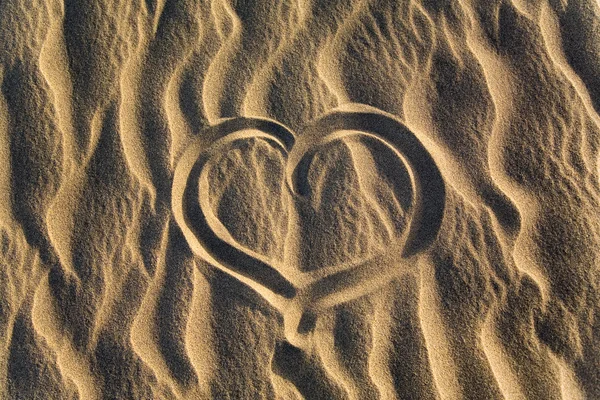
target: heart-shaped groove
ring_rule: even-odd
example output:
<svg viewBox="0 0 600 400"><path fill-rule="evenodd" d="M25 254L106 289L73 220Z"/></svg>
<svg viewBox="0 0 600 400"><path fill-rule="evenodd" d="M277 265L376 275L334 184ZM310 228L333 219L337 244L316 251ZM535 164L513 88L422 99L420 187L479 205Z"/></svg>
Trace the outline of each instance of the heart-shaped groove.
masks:
<svg viewBox="0 0 600 400"><path fill-rule="evenodd" d="M178 164L175 173L173 191L173 208L176 219L193 250L207 261L254 288L256 284L268 289L276 295L288 299L295 298L297 288L257 254L252 255L233 246L223 239L214 231L209 222L214 216L205 214L204 210L209 209L208 205L196 203L204 197L199 195L199 185L192 182L201 177L204 167L209 159L223 150L234 141L252 137L260 137L289 152L294 144L294 136L290 130L275 121L257 118L241 118L228 119L207 128L203 131L197 141L192 144L184 154ZM248 129L256 133L247 135Z"/></svg>
<svg viewBox="0 0 600 400"><path fill-rule="evenodd" d="M205 260L250 286L280 310L286 309L292 302L301 310L297 317L350 300L375 289L404 271L397 268L399 257L409 259L424 249L435 239L441 225L445 202L445 191L443 179L432 157L414 134L393 116L373 107L356 104L350 104L332 111L308 125L298 138L287 127L273 120L243 117L223 120L205 129L184 154L176 167L172 198L175 217L192 249ZM413 186L412 213L405 234L385 252L354 264L335 266L308 273L299 274L300 278L288 279L264 257L250 250L237 248L226 239L226 229L211 211L207 196L199 196L201 188L208 188L207 161L226 149L235 141L258 137L267 141L287 155L286 185L294 201L303 201L302 181L312 158L320 146L334 140L342 139L350 135L366 135L386 145L406 166ZM404 265L415 265L412 261Z"/></svg>

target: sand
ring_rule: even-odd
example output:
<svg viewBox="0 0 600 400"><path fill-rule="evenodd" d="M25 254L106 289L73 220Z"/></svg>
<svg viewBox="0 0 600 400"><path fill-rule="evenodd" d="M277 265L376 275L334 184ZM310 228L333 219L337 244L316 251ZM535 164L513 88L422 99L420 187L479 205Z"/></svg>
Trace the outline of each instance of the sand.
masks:
<svg viewBox="0 0 600 400"><path fill-rule="evenodd" d="M7 0L0 3L0 399L474 399L600 400L600 3L596 0L336 0L330 1L130 0Z"/></svg>

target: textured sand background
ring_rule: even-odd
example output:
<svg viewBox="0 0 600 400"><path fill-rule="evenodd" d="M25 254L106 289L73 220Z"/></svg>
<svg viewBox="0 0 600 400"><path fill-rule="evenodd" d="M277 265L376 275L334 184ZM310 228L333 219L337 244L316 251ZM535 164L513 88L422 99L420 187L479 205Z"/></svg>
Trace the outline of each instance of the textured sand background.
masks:
<svg viewBox="0 0 600 400"><path fill-rule="evenodd" d="M297 0L293 1L177 0L0 0L0 399L10 399L600 399L600 3L596 0ZM260 117L283 123L310 152L299 167L300 201L288 184L293 157L257 129L243 125L243 139L223 142L209 155L200 180L191 183L214 231L227 244L213 256L252 255L249 264L236 257L210 263L177 214L183 180L178 174L195 150L208 151L215 139L206 128L228 117ZM343 113L372 112L404 123L431 159L416 157L413 162L439 172L444 191L419 190L407 162L375 137L350 131L323 144L308 138L306 130L340 107ZM440 229L409 258L401 251L408 228L414 224L419 202L430 199L440 213ZM304 289L303 279L337 270L342 274L312 291ZM264 265L270 270L260 284L243 281ZM277 285L272 271L280 271L292 288ZM284 302L301 292L305 303ZM361 262L366 266L360 273L346 272ZM321 295L324 305L307 311ZM266 287L284 288L275 296Z"/></svg>

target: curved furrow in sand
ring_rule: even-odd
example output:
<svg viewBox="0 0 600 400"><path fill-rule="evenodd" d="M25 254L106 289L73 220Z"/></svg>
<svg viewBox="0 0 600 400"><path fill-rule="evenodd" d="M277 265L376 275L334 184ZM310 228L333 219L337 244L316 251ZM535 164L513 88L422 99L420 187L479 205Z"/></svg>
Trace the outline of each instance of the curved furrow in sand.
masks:
<svg viewBox="0 0 600 400"><path fill-rule="evenodd" d="M0 158L1 162L0 173L0 222L4 229L10 229L18 225L13 214L11 199L11 192L12 170L10 162L10 116L8 107L4 95L0 93ZM3 80L3 69L0 72L0 80Z"/></svg>
<svg viewBox="0 0 600 400"><path fill-rule="evenodd" d="M218 32L224 42L208 68L202 92L205 111L210 121L220 118L237 116L242 114L244 98L248 92L248 88L261 65L268 61L270 54L277 49L284 39L285 31L281 29L273 29L281 15L288 12L289 4L280 3L273 7L260 2L234 3L225 0L212 2L212 9Z"/></svg>
<svg viewBox="0 0 600 400"><path fill-rule="evenodd" d="M334 312L328 310L320 314L315 326L315 334L312 341L313 348L318 357L319 362L323 367L324 373L328 376L329 380L336 383L340 391L338 398L349 399L356 399L357 393L354 384L341 364L337 350L333 331L334 329Z"/></svg>
<svg viewBox="0 0 600 400"><path fill-rule="evenodd" d="M335 98L323 81L318 70L318 62L321 46L329 40L336 27L341 24L354 5L346 0L337 0L328 4L318 1L306 1L300 0L281 17L279 34L286 39L269 57L249 86L243 104L244 115L258 115L276 119L293 129L300 129L306 122L314 119L336 104ZM326 5L336 9L337 13L328 13Z"/></svg>
<svg viewBox="0 0 600 400"><path fill-rule="evenodd" d="M536 313L540 310L542 303L541 294L538 287L533 279L526 277L516 284L507 294L506 301L489 315L490 320L486 321L482 334L482 341L486 355L490 361L490 365L504 396L508 398L523 399L532 398L563 399L558 366L554 363L551 352L544 346L540 346L532 321Z"/></svg>
<svg viewBox="0 0 600 400"><path fill-rule="evenodd" d="M198 385L197 394L193 393L190 396L202 398L210 398L210 393L209 389L211 382L215 375L216 363L214 344L214 334L210 325L205 322L211 319L210 296L211 289L208 281L196 263L193 264L193 292L185 334L185 344L188 356L198 379Z"/></svg>
<svg viewBox="0 0 600 400"><path fill-rule="evenodd" d="M170 388L177 397L188 397L196 395L207 389L198 386L199 375L191 362L186 343L187 329L191 316L193 288L189 284L194 273L194 263L190 252L178 243L182 242L179 231L170 224L165 229L158 251L161 255L157 261L156 269L151 282L133 322L130 332L130 340L135 351L147 365L151 367L157 380ZM205 375L201 378L205 380L211 377Z"/></svg>
<svg viewBox="0 0 600 400"><path fill-rule="evenodd" d="M488 173L487 148L493 125L495 114L494 105L486 85L482 69L467 45L465 27L452 22L466 18L461 6L455 6L448 9L429 9L432 24L438 27L434 35L435 40L426 74L419 76L411 86L404 99L404 110L407 125L436 144L435 155L447 182L468 198L471 204L484 204L492 210L499 227L508 239L514 239L519 229L519 215L511 201L495 184ZM446 83L453 82L452 86Z"/></svg>
<svg viewBox="0 0 600 400"><path fill-rule="evenodd" d="M362 258L382 250L403 229L400 221L391 222L388 215L398 215L389 196L384 195L386 187L382 188L382 192L368 194L379 195L380 204L375 207L372 201L357 194L371 189L378 184L375 171L377 167L375 161L361 163L360 170L357 163L369 156L368 144L357 141L340 145L334 142L317 153L312 161L306 177L310 186L310 199L317 213L315 217L321 221L317 224L306 226L302 237L307 238L316 232L325 232L318 235L328 239L318 243L311 243L314 259L304 258L302 265L325 265L355 258ZM370 337L371 315L355 305L368 303L369 295L346 305L336 294L327 302L342 303L325 312L325 321L318 319L317 326L324 327L316 330L313 339L325 366L335 380L345 387L350 398L377 398L379 393L369 372L369 360L359 354L370 352ZM351 215L359 215L357 221L352 222ZM337 204L332 208L332 198L337 198ZM346 297L355 298L356 294L349 292ZM339 238L332 237L331 232L336 232ZM349 226L354 226L354 231L349 231ZM378 161L385 164L385 157ZM352 162L344 161L347 156ZM321 259L320 254L329 256Z"/></svg>
<svg viewBox="0 0 600 400"><path fill-rule="evenodd" d="M600 54L600 44L594 40L600 31L600 5L593 1L581 1L564 3L542 2L539 23L548 46L550 55L556 63L560 65L566 75L572 77L571 82L578 91L586 106L591 117L595 119L598 125L598 113L600 113L600 92L598 88L600 83L600 64L597 59ZM551 31L544 34L544 30Z"/></svg>
<svg viewBox="0 0 600 400"><path fill-rule="evenodd" d="M6 376L7 380L6 391L6 398L28 397L32 398L45 396L58 398L73 399L78 398L79 389L69 379L65 379L61 366L57 361L56 353L48 345L37 333L36 321L32 316L32 306L33 300L31 296L26 301L21 303L12 327L12 340L6 352L8 366ZM31 288L29 293L33 293L35 289Z"/></svg>
<svg viewBox="0 0 600 400"><path fill-rule="evenodd" d="M190 185L195 194L190 194L183 206L188 208L200 199L207 218L221 226L220 230L231 239L229 243L207 249L220 262L237 269L240 274L256 265L240 247L264 253L264 259L281 259L282 246L278 239L282 237L281 230L286 228L286 213L277 200L281 196L282 205L286 205L281 192L283 188L281 153L265 141L251 139L247 141L221 141L221 152L213 151L214 157L207 163L204 171L200 173L201 185ZM272 344L281 338L281 321L272 307L267 306L255 309L246 306L250 295L253 302L260 299L259 294L230 276L221 272L208 274L207 279L211 287L221 288L207 293L209 307L214 316L209 327L214 330L212 357L215 367L196 365L196 370L210 368L216 375L207 378L212 396L221 397L230 392L242 392L251 397L273 393L269 364L264 365L265 357L272 357ZM228 134L226 122L221 133L208 131L195 144L197 150L201 152L203 142L210 142L211 136ZM235 368L245 372L234 380L224 373L229 368ZM258 318L264 319L263 326L272 326L270 330L255 329L251 322ZM258 349L262 352L259 361L251 351ZM267 205L260 192L272 197ZM195 157L190 158L187 152L183 160L195 162ZM262 293L269 290L254 285L258 292ZM188 179L177 171L176 179ZM233 361L230 354L239 354ZM270 282L258 279L266 286ZM240 122L232 120L230 125ZM232 337L237 339L230 343Z"/></svg>
<svg viewBox="0 0 600 400"><path fill-rule="evenodd" d="M110 111L96 119L99 139L93 155L89 159L85 174L74 175L82 180L76 185L72 181L62 187L63 190L77 190L63 196L66 210L72 210L72 219L78 223L71 226L70 242L61 243L61 249L67 249L67 256L76 275L60 267L55 267L50 270L48 281L49 302L56 312L54 326L49 329L49 341L62 345L66 341L71 343L74 360L67 361L66 371L84 382L92 380L99 393L120 396L132 391L150 393L149 380L152 376L133 351L129 339L129 330L148 279L137 251L129 246L135 233L130 231L133 219L137 218L142 199L138 199L136 193L138 188L128 170L118 131L118 108L114 103ZM126 378L110 378L109 372L113 365L134 366L147 381L134 387L128 387ZM89 365L93 377L81 376L77 365ZM60 229L62 220L58 219L49 228ZM77 360L82 356L85 361Z"/></svg>
<svg viewBox="0 0 600 400"><path fill-rule="evenodd" d="M187 247L181 247L184 241L178 228L173 226L170 209L170 196L175 148L189 141L190 127L185 125L182 106L191 107L190 99L181 96L181 73L205 38L205 19L209 6L207 2L198 1L194 2L169 2L162 5L154 26L151 40L146 39L136 59L130 65L131 74L122 77L122 85L129 85L131 96L130 100L121 104L121 115L128 117L130 150L127 154L133 158L142 156L142 172L149 174L150 195L138 214L144 217L139 226L139 245L144 267L150 276L150 286L145 295L131 331L131 341L138 356L152 368L157 380L173 391L177 397L197 396L206 391L206 383L210 376L200 376L192 364L186 340L192 302L193 288L188 287L192 281L194 265L192 254ZM199 387L198 379L203 380L204 388ZM180 121L178 126L174 130L173 121Z"/></svg>
<svg viewBox="0 0 600 400"><path fill-rule="evenodd" d="M46 277L40 284L35 293L32 314L32 318L36 331L42 336L49 347L56 355L57 365L65 380L71 380L77 389L78 397L94 400L102 398L102 392L98 377L94 374L92 364L88 357L82 349L78 349L74 346L72 338L65 331L61 325L62 311L55 308L55 296L47 280L51 277Z"/></svg>
<svg viewBox="0 0 600 400"><path fill-rule="evenodd" d="M126 85L118 85L121 65L135 65L135 60L124 63L136 47L136 40L127 24L114 36L110 24L100 27L99 31L89 30L88 20L95 18L105 24L106 11L115 6L123 15L137 20L138 27L144 23L142 12L135 9L135 4L112 4L96 5L84 16L77 15L80 11L77 4L69 3L65 6L64 32L57 29L57 34L64 34L67 59L61 72L69 71L74 83L73 89L61 87L64 77L54 76L51 65L48 69L49 82L53 83L57 96L64 95L65 91L86 89L90 96L69 98L72 103L63 105L65 130L72 129L75 133L65 132L71 138L64 153L69 156L70 168L64 168L65 181L49 213L48 229L59 252L64 270L56 268L50 272L47 302L54 302L55 321L48 330L50 341L63 349L65 342L73 341L62 362L68 375L82 386L81 395L100 396L100 393L123 393L123 382L107 381L103 373L111 362L139 364L129 342L129 323L122 320L116 329L114 315L124 312L133 316L142 293L137 288L145 286L146 279L137 251L127 251L132 242L132 232L121 227L129 225L126 214L122 226L109 224L104 227L126 243L122 253L109 250L103 255L100 243L104 242L109 248L114 245L93 230L81 232L75 221L85 208L94 218L88 220L88 226L103 226L99 209L126 210L131 205L131 213L136 207L137 199L129 193L119 194L114 198L114 188L136 188L123 183L122 177L128 176L127 166L147 186L153 184L144 176L145 165L133 162L131 155L134 151L138 160L144 157L143 152L130 145L134 126L127 112L132 100L131 92L127 90L132 74L123 73ZM97 44L83 60L77 52L87 47L76 44L80 40L87 40ZM130 270L115 271L109 266L122 263L132 263ZM131 290L131 285L137 289L129 296L130 306L124 306L124 293ZM120 114L116 114L116 104L118 89L122 89ZM117 172L117 184L110 190L115 177L107 177L106 171ZM94 40L110 33L115 40L105 42ZM89 308L82 313L77 307L78 302L87 303ZM114 358L113 348L121 347L120 361ZM95 243L101 248L92 249L79 244L88 242ZM89 196L90 192L99 194L98 188L109 191L103 196ZM92 263L82 258L82 253L97 259ZM101 362L97 362L96 356L109 355ZM114 170L116 165L122 165L126 169ZM57 39L54 46L60 46L62 41ZM138 208L135 218L143 215ZM73 119L73 128L69 127Z"/></svg>
<svg viewBox="0 0 600 400"><path fill-rule="evenodd" d="M281 58L292 47L299 34L304 28L307 19L310 15L305 8L309 6L302 0L297 1L281 5L278 13L273 20L279 23L272 22L270 27L277 29L277 41L272 44L272 49L269 53L268 58L261 64L256 66L254 75L248 85L242 105L242 115L252 116L277 117L274 115L270 115L270 108L268 103L269 91L268 89L273 83L274 78L273 73L277 68Z"/></svg>
<svg viewBox="0 0 600 400"><path fill-rule="evenodd" d="M74 398L76 391L57 365L56 353L46 342L33 316L34 292L48 268L55 265L56 257L43 221L61 182L62 154L62 141L57 120L58 111L52 89L47 82L44 61L47 37L54 36L53 32L57 4L41 2L2 4L2 14L11 16L0 21L0 36L2 40L2 100L4 137L3 144L7 152L3 158L8 175L3 190L7 195L2 223L9 233L3 232L3 273L4 293L2 334L6 357L2 366L5 379L2 396L9 398L17 396L36 397L46 392L52 395Z"/></svg>
<svg viewBox="0 0 600 400"><path fill-rule="evenodd" d="M391 282L380 295L375 317L372 323L374 328L382 326L375 340L374 348L371 356L372 360L380 360L380 364L375 364L371 367L373 378L377 376L380 387L384 387L388 396L382 398L400 399L407 398L440 399L440 393L445 393L446 388L438 388L435 381L430 360L430 353L438 350L429 347L424 334L424 329L419 308L421 301L419 294L420 279L412 274L407 274ZM380 371L375 372L376 368Z"/></svg>
<svg viewBox="0 0 600 400"><path fill-rule="evenodd" d="M170 76L164 95L156 100L163 100L171 138L170 145L170 155L171 169L175 168L177 162L192 138L200 132L208 123L208 117L203 103L202 92L209 66L222 46L216 21L211 10L212 2L201 0L188 5L184 2L186 8L179 10L184 5L170 4L168 10L172 16L166 26L170 28L165 30L165 39L162 47L164 51L169 49L171 32L178 32L183 52L182 60L178 61ZM181 29L178 22L183 13L191 28ZM163 54L157 49L155 56L158 60ZM186 33L191 33L192 40L186 38Z"/></svg>
<svg viewBox="0 0 600 400"><path fill-rule="evenodd" d="M421 272L422 285L421 310L424 336L427 344L434 378L441 398L503 398L495 376L490 365L493 361L487 359L481 337L488 314L502 295L505 286L511 282L509 275L501 274L496 270L505 264L501 251L497 247L499 243L486 243L483 239L485 230L490 229L491 220L486 210L470 208L458 194L449 191L444 221L437 240L423 261ZM488 261L492 255L497 256Z"/></svg>
<svg viewBox="0 0 600 400"><path fill-rule="evenodd" d="M218 80L210 73L216 64L220 80L235 80L235 86L228 85L229 91L225 94L218 86L216 94L229 96L223 100L223 110L218 116L229 116L235 108L247 113L275 117L283 123L298 127L306 120L319 114L309 109L315 101L308 95L310 88L322 84L311 69L310 60L316 58L317 44L307 51L304 40L310 32L309 28L315 24L330 20L331 16L325 15L316 18L303 7L309 5L295 4L283 4L267 12L260 7L253 10L240 8L236 13L248 39L236 41L235 24L225 49L221 49L219 54L231 52L227 60L230 64L224 66L218 55L212 63L203 88L202 96L214 96L215 88L209 84ZM300 90L273 90L280 84L290 85L290 80L298 80ZM266 53L252 41L259 37L269 49ZM238 63L242 67L247 64L248 72L241 70L242 74L236 71ZM292 26L290 34L289 23L277 28L283 19L290 21ZM239 107L236 92L243 94ZM302 20L302 14L311 17L310 21ZM214 301L222 301L220 296L216 296ZM259 25L253 21L264 20ZM302 58L307 62L298 63ZM307 75L310 80L305 84ZM296 64L302 68L296 70ZM270 30L263 32L264 27Z"/></svg>
<svg viewBox="0 0 600 400"><path fill-rule="evenodd" d="M594 299L596 272L591 259L595 257L582 248L594 249L597 238L597 228L593 222L586 220L584 215L597 207L598 191L593 187L588 187L589 175L597 172L588 168L576 157L581 155L570 150L566 159L563 146L573 147L598 128L586 122L587 112L577 112L585 107L571 83L547 54L541 29L509 6L502 8L498 17L504 30L510 28L510 34L502 32L503 40L490 44L496 48L498 61L506 65L503 88L492 88L496 102L510 89L511 103L505 103L495 128L495 148L498 155L496 166L513 193L517 206L524 217L524 223L514 249L517 266L524 270L528 265L536 269L533 275L541 286L545 308L543 316L536 321L536 328L539 339L567 360L589 396L594 396L598 389L589 380L590 365L597 365L597 358L586 349L597 328L589 319L589 313L595 313L595 307L582 313L587 298ZM534 157L531 149L540 149L545 148L545 158ZM541 143L540 129L556 146L548 147L547 140ZM539 69L523 68L539 61L545 60ZM568 276L561 272L564 265L570 265ZM578 238L557 242L557 236ZM577 295L570 290L564 291L565 285L576 288ZM580 228L589 232L583 237L579 236ZM550 180L554 181L551 185L541 184ZM535 82L545 82L542 87Z"/></svg>
<svg viewBox="0 0 600 400"><path fill-rule="evenodd" d="M134 105L139 111L137 143L143 146L155 193L140 215L150 213L155 218L146 218L140 226L141 249L145 267L153 277L151 288L146 294L131 337L137 352L153 368L157 378L172 387L180 397L208 396L213 359L204 356L213 353L211 342L202 341L207 348L200 349L192 342L202 330L195 315L210 311L209 302L198 304L192 298L205 298L209 292L197 293L206 290L206 286L187 290L183 285L189 285L196 273L193 259L187 248L181 246L183 242L178 229L170 223L170 190L173 165L192 136L205 126L206 118L201 106L200 88L207 67L211 61L210 52L216 52L214 37L211 4L205 1L190 2L169 2L164 4L157 22L152 40L148 40L140 56L139 69L134 68L138 82ZM165 236L168 232L169 239L159 240L160 235Z"/></svg>
<svg viewBox="0 0 600 400"><path fill-rule="evenodd" d="M304 399L326 399L343 399L347 398L347 393L343 386L334 380L323 365L322 359L316 354L307 352L293 346L287 342L282 342L277 344L272 362L273 368L273 372L294 385L296 389Z"/></svg>
<svg viewBox="0 0 600 400"><path fill-rule="evenodd" d="M341 380L345 382L354 398L435 398L435 390L431 376L427 376L429 368L425 343L419 339L420 324L417 310L418 296L415 291L405 293L405 288L410 287L411 280L410 275L397 278L403 284L390 283L382 293L367 296L348 303L342 303L334 308L335 325L331 328L332 334L334 357L330 356L329 364L334 365ZM372 224L368 236L373 238L383 233L384 242L392 241L405 227L404 211L410 213L410 201L404 201L404 210L397 199L407 192L410 199L411 188L408 177L401 179L404 166L385 158L385 151L364 140L357 143L347 143L353 162L353 167L358 173L358 189L366 199L365 208L374 210L371 220L382 223ZM399 186L399 190L388 197L385 192L396 182L387 182L379 187L377 174L384 175L392 169L396 170L390 180L398 180L407 186ZM360 354L369 354L369 358L363 358Z"/></svg>
<svg viewBox="0 0 600 400"><path fill-rule="evenodd" d="M51 201L59 186L62 160L61 149L62 145L60 136L54 134L58 128L55 119L56 113L51 92L44 78L39 61L48 31L48 23L52 18L52 11L46 3L39 1L30 5L22 4L3 4L2 12L13 16L13 19L3 19L0 24L0 36L3 44L0 50L2 57L2 77L1 88L7 112L10 116L7 127L9 153L7 159L11 175L9 192L11 197L9 203L15 220L20 224L29 245L39 251L44 263L51 263L53 256L45 226L44 217ZM13 33L21 33L20 37L14 37ZM36 10L31 13L29 6Z"/></svg>
<svg viewBox="0 0 600 400"><path fill-rule="evenodd" d="M318 58L318 70L331 91L336 94L341 103L348 102L357 102L371 105L399 116L403 116L402 101L405 92L411 84L412 76L427 67L432 44L435 39L431 20L421 5L413 1L388 2L375 0L365 0L354 5L352 14L346 18L333 37L323 46Z"/></svg>
<svg viewBox="0 0 600 400"><path fill-rule="evenodd" d="M343 369L349 383L346 385L354 387L355 398L380 398L380 392L373 379L369 370L370 360L369 356L373 347L373 333L376 328L372 320L372 300L368 298L362 298L347 305L341 305L335 314L335 324L333 328L334 345L341 368Z"/></svg>
<svg viewBox="0 0 600 400"><path fill-rule="evenodd" d="M34 305L36 288L46 273L46 267L41 260L37 251L31 248L21 228L1 229L0 288L3 294L0 304L0 347L5 355L0 363L0 396L7 398L29 397L33 398L48 395L71 399L76 398L77 390L69 379L65 377L58 362L58 355L40 333L40 328L35 317Z"/></svg>

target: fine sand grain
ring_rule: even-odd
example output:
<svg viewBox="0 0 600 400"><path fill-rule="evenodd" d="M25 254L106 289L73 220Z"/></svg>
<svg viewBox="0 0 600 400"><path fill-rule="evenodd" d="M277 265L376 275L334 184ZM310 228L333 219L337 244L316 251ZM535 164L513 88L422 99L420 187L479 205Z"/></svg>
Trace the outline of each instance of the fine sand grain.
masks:
<svg viewBox="0 0 600 400"><path fill-rule="evenodd" d="M157 0L0 0L0 399L236 399L271 399L600 400L600 2L596 0L340 0L325 1Z"/></svg>

